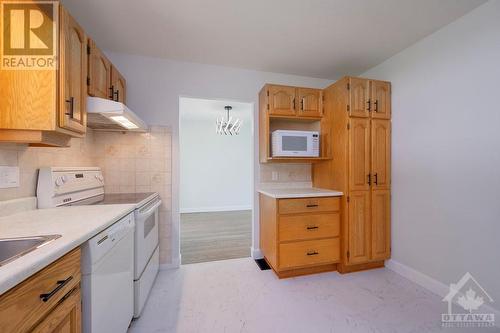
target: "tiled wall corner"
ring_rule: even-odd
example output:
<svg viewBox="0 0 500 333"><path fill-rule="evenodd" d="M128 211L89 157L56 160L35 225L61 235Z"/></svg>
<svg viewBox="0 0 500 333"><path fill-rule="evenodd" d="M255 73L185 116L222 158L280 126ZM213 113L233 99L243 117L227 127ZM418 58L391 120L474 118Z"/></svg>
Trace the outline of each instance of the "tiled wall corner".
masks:
<svg viewBox="0 0 500 333"><path fill-rule="evenodd" d="M94 143L96 148L94 157L98 166L102 168L105 179L105 189L106 193L145 192L158 192L162 200L160 208L160 263L165 264L171 263L171 223L172 189L171 131L168 127L152 126L149 133L142 133L126 132L122 133L114 132L94 132Z"/></svg>

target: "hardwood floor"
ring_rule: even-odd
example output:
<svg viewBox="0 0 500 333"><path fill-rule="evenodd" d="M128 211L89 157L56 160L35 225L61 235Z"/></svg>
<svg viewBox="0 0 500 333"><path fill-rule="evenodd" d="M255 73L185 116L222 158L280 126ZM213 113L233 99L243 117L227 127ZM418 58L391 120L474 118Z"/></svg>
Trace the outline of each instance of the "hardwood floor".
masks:
<svg viewBox="0 0 500 333"><path fill-rule="evenodd" d="M186 264L229 259L249 257L251 244L252 232L252 210L246 210L244 211L214 212L200 213L189 213L181 214L181 244L182 264Z"/></svg>

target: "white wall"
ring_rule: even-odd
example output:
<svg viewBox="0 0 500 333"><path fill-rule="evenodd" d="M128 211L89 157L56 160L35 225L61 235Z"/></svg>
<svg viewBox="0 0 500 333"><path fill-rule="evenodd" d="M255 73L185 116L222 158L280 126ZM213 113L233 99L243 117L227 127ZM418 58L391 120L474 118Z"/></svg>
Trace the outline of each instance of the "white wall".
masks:
<svg viewBox="0 0 500 333"><path fill-rule="evenodd" d="M392 193L392 245L393 259L446 284L457 281L468 270L498 303L500 299L500 87L500 1L490 1L458 20L363 74L363 76L392 81L393 124Z"/></svg>
<svg viewBox="0 0 500 333"><path fill-rule="evenodd" d="M180 143L180 213L239 210L252 209L253 195L253 104L228 101L185 98L180 98L180 127L179 131ZM225 105L232 105L230 116L238 118L243 123L239 135L221 135L215 132L217 117L226 116Z"/></svg>
<svg viewBox="0 0 500 333"><path fill-rule="evenodd" d="M164 59L107 52L105 53L127 79L127 105L150 124L165 125L172 127L172 234L172 252L180 254L179 247L179 121L179 97L191 97L211 99L223 99L245 102L254 103L254 131L258 134L258 92L265 83L275 83L319 88L323 88L334 82L329 80L225 67L175 61ZM254 156L253 179L255 184L259 183L258 143L258 135L254 135ZM253 237L252 245L254 253L258 253L259 235L258 216L254 210L253 225ZM254 191L254 209L258 210L257 196ZM174 262L180 258L173 258Z"/></svg>

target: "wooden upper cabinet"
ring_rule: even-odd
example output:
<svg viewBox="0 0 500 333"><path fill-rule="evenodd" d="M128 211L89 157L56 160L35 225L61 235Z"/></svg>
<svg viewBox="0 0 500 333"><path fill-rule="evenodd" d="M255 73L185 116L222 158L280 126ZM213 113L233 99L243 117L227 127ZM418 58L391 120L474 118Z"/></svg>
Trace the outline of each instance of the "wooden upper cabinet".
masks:
<svg viewBox="0 0 500 333"><path fill-rule="evenodd" d="M296 116L296 89L295 87L275 85L268 85L267 93L268 95L269 115Z"/></svg>
<svg viewBox="0 0 500 333"><path fill-rule="evenodd" d="M86 51L87 43L84 31L80 26L65 9L61 5L60 28L60 46L61 50L60 57L60 73L59 127L61 128L82 134L86 133L86 103L87 89L86 85L87 69L87 53Z"/></svg>
<svg viewBox="0 0 500 333"><path fill-rule="evenodd" d="M305 88L297 88L298 115L308 117L322 117L322 91L317 89Z"/></svg>
<svg viewBox="0 0 500 333"><path fill-rule="evenodd" d="M371 193L371 260L382 260L390 258L391 246L390 205L391 198L389 190L373 190Z"/></svg>
<svg viewBox="0 0 500 333"><path fill-rule="evenodd" d="M348 172L349 178L349 187L351 191L365 190L369 190L370 186L370 134L369 119L357 118L351 118L349 121L349 141L348 145L349 153L349 168Z"/></svg>
<svg viewBox="0 0 500 333"><path fill-rule="evenodd" d="M93 40L89 39L88 44L88 93L91 96L103 98L107 99L111 98L111 70L112 66L110 62L97 46Z"/></svg>
<svg viewBox="0 0 500 333"><path fill-rule="evenodd" d="M381 189L389 189L391 182L391 124L389 120L374 120L371 121L371 162L372 184L374 188Z"/></svg>
<svg viewBox="0 0 500 333"><path fill-rule="evenodd" d="M348 237L347 241L348 245L347 263L350 264L364 263L370 260L370 250L371 246L370 241L370 236L371 232L370 227L370 191L357 191L349 193L348 216Z"/></svg>
<svg viewBox="0 0 500 333"><path fill-rule="evenodd" d="M370 81L366 79L358 78L349 78L349 100L348 104L349 108L349 115L356 117L369 117L370 107L371 109L370 94Z"/></svg>
<svg viewBox="0 0 500 333"><path fill-rule="evenodd" d="M371 114L372 118L377 119L391 119L391 87L390 82L371 80L371 94L370 98L371 102Z"/></svg>
<svg viewBox="0 0 500 333"><path fill-rule="evenodd" d="M113 91L113 95L112 100L117 101L125 104L126 102L126 80L116 68L116 67L112 66L111 71L111 90Z"/></svg>

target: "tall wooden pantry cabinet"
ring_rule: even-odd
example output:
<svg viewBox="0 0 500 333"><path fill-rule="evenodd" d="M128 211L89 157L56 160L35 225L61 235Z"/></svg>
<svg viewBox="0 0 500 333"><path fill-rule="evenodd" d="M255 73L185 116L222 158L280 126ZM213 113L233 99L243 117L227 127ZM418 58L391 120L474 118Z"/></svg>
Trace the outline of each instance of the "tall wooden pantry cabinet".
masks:
<svg viewBox="0 0 500 333"><path fill-rule="evenodd" d="M383 266L384 260L389 258L391 253L390 215L391 199L391 181L390 177L391 157L391 87L390 82L350 77L344 77L324 90L324 111L323 120L331 124L331 138L332 160L313 164L313 183L315 187L339 190L345 193L341 200L342 221L341 226L342 239L341 250L341 262L337 268L342 273Z"/></svg>

